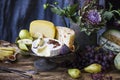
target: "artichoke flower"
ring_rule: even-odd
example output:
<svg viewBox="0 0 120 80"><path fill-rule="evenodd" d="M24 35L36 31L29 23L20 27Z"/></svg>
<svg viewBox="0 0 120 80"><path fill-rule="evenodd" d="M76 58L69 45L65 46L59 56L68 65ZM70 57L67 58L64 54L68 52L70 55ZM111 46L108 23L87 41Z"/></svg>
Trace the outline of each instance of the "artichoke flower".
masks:
<svg viewBox="0 0 120 80"><path fill-rule="evenodd" d="M101 21L101 17L100 13L96 10L89 10L86 16L88 22L93 25L99 24Z"/></svg>

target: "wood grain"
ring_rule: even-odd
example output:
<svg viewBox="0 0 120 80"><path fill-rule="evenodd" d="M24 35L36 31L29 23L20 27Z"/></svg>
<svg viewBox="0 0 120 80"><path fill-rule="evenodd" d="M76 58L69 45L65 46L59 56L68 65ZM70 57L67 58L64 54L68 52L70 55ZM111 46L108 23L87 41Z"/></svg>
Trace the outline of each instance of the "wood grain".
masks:
<svg viewBox="0 0 120 80"><path fill-rule="evenodd" d="M38 74L35 74L31 76L34 78L28 79L23 77L15 73L9 73L1 71L0 74L0 80L93 80L90 78L90 74L86 73L82 73L80 78L78 79L72 79L67 73L67 69L65 68L58 68L56 69L51 71L43 72L38 72ZM32 57L23 57L19 56L18 61L13 63L5 63L1 62L0 65L0 66L5 67L7 67L11 69L15 69L23 71L34 70L35 70L33 64L33 63L36 59ZM115 70L114 71L110 71L109 74L105 74L107 75L111 75L113 78L113 80L120 80L120 72Z"/></svg>

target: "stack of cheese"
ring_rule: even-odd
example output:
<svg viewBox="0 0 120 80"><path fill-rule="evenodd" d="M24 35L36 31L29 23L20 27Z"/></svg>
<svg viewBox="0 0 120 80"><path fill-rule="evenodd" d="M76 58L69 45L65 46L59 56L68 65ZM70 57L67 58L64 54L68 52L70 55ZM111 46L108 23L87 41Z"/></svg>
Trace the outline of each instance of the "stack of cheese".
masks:
<svg viewBox="0 0 120 80"><path fill-rule="evenodd" d="M64 44L70 49L72 50L74 45L75 32L71 29L69 28L58 26L55 27L55 26L52 22L43 20L35 20L31 22L30 27L30 33L32 36L33 37L38 39L34 41L32 45L32 48L33 52L38 53L36 54L41 53L38 55L43 56L49 56L60 55L58 54L60 49L61 49ZM54 48L54 49L50 47L54 46L54 44L50 45L51 44L46 44L50 41L49 40L55 41L56 42L60 44L60 45L56 47L57 49ZM40 40L41 42L40 38L41 40L40 36L43 35L44 45L37 47L37 50L33 49L33 47L34 47L40 43L41 43ZM44 46L46 45L47 47Z"/></svg>

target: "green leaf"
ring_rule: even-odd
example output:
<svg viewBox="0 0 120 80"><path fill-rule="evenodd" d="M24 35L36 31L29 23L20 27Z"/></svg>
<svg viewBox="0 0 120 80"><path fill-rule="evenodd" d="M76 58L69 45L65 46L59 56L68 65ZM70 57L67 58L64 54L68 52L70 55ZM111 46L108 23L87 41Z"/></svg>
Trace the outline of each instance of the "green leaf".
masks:
<svg viewBox="0 0 120 80"><path fill-rule="evenodd" d="M51 11L56 14L61 16L64 15L64 11L61 9L54 7L55 8L51 8Z"/></svg>
<svg viewBox="0 0 120 80"><path fill-rule="evenodd" d="M75 5L71 5L70 8L69 14L72 15L74 15L75 14L78 7L78 4L73 4Z"/></svg>
<svg viewBox="0 0 120 80"><path fill-rule="evenodd" d="M77 23L78 20L76 16L72 16L69 18L71 18L73 22Z"/></svg>
<svg viewBox="0 0 120 80"><path fill-rule="evenodd" d="M120 17L120 12L116 10L111 11L114 13L117 13Z"/></svg>
<svg viewBox="0 0 120 80"><path fill-rule="evenodd" d="M111 5L113 4L109 3L109 7L110 7L108 11L111 11L113 6Z"/></svg>
<svg viewBox="0 0 120 80"><path fill-rule="evenodd" d="M106 11L105 12L103 15L103 16L106 20L110 20L113 16L114 14L112 12Z"/></svg>

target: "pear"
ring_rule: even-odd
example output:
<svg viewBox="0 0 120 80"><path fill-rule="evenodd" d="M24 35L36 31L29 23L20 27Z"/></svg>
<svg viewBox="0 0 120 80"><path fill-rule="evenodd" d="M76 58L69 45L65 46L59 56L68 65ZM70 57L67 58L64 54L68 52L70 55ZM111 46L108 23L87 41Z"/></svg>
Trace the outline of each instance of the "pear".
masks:
<svg viewBox="0 0 120 80"><path fill-rule="evenodd" d="M103 67L99 64L96 63L92 64L84 68L85 71L91 73L97 73L101 72L102 68Z"/></svg>
<svg viewBox="0 0 120 80"><path fill-rule="evenodd" d="M33 39L30 34L28 30L26 29L22 29L19 33L19 38L22 39L31 39L32 40Z"/></svg>
<svg viewBox="0 0 120 80"><path fill-rule="evenodd" d="M22 50L29 51L29 50L25 44L23 43L18 43L19 48Z"/></svg>
<svg viewBox="0 0 120 80"><path fill-rule="evenodd" d="M68 73L71 77L75 79L80 77L81 73L81 71L79 69L75 68L71 69L68 69Z"/></svg>
<svg viewBox="0 0 120 80"><path fill-rule="evenodd" d="M31 45L32 44L32 40L30 39L21 39L16 42L18 43L24 43L26 45Z"/></svg>

